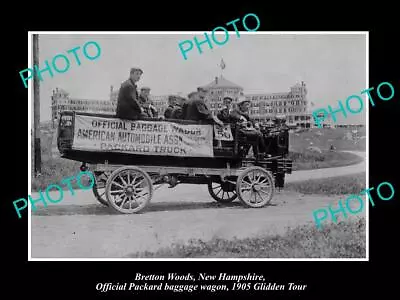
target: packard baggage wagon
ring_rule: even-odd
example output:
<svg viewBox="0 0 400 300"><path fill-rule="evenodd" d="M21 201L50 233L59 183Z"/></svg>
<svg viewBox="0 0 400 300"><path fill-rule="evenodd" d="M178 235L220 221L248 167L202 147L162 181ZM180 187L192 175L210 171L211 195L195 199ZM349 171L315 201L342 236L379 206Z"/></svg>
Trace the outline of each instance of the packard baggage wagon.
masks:
<svg viewBox="0 0 400 300"><path fill-rule="evenodd" d="M96 181L93 187L93 193L99 202L121 213L136 213L143 210L149 203L155 190L167 182L172 188L178 184L207 184L209 192L213 199L221 203L229 203L237 198L247 207L258 208L267 205L273 197L275 188L283 188L285 174L291 174L292 162L286 158L288 151L288 129L284 128L265 127L261 129L268 147L267 155L256 157L248 155L250 148L258 146L243 134L235 123L223 126L199 124L193 121L149 119L132 121L119 119L109 115L71 112L61 112L57 134L57 145L62 157L71 160L82 162L81 171L90 170L95 174Z"/></svg>

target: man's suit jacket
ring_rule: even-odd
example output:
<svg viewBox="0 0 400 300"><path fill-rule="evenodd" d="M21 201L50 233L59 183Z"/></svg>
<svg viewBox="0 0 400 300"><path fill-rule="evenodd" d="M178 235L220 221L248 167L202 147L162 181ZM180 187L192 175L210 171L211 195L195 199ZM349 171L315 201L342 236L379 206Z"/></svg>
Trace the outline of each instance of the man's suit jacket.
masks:
<svg viewBox="0 0 400 300"><path fill-rule="evenodd" d="M220 120L225 123L229 123L233 122L233 120L230 114L231 114L231 112L228 107L224 107L223 109L218 112L217 117Z"/></svg>
<svg viewBox="0 0 400 300"><path fill-rule="evenodd" d="M197 98L196 99L192 99L186 102L183 109L184 119L189 120L200 121L204 123L211 123L213 122L213 118L212 113L208 108L204 101L204 100Z"/></svg>
<svg viewBox="0 0 400 300"><path fill-rule="evenodd" d="M232 122L240 122L240 118L243 117L249 122L253 123L248 114L239 110L240 109L234 109L230 114L230 120L232 120Z"/></svg>
<svg viewBox="0 0 400 300"><path fill-rule="evenodd" d="M124 82L121 85L118 96L118 100L116 112L116 117L123 119L130 119L132 120L141 118L141 114L142 110L138 102L138 94L136 89L137 87L135 83L130 79L129 79Z"/></svg>

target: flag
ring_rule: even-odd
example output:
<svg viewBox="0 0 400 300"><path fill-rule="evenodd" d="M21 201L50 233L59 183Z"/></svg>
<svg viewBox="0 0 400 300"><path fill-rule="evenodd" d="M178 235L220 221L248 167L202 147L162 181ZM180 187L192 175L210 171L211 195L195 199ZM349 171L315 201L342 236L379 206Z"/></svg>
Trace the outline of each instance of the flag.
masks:
<svg viewBox="0 0 400 300"><path fill-rule="evenodd" d="M222 58L221 61L220 65L221 69L225 69L226 66Z"/></svg>

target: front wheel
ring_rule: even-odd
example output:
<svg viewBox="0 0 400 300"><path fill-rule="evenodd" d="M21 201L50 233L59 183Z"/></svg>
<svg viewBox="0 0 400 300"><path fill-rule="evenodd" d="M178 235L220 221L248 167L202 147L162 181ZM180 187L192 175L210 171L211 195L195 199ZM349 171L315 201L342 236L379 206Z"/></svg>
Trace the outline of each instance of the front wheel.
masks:
<svg viewBox="0 0 400 300"><path fill-rule="evenodd" d="M246 206L254 208L258 208L266 206L272 199L275 190L274 181L272 174L261 167L256 166L252 166L244 170L238 177L236 186L236 190L239 198Z"/></svg>
<svg viewBox="0 0 400 300"><path fill-rule="evenodd" d="M235 185L229 182L219 183L210 181L208 184L208 190L213 199L221 203L229 203L233 201L237 198L237 194L235 189Z"/></svg>
<svg viewBox="0 0 400 300"><path fill-rule="evenodd" d="M122 167L114 171L107 180L106 187L106 197L111 207L118 212L126 214L137 213L145 208L151 200L153 193L153 185L150 176L144 171L137 167L129 166L127 167Z"/></svg>

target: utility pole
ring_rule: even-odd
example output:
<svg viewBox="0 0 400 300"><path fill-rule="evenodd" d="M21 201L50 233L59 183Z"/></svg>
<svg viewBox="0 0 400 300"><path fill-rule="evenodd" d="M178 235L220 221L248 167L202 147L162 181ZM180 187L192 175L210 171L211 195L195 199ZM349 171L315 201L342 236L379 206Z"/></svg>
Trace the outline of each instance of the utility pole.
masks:
<svg viewBox="0 0 400 300"><path fill-rule="evenodd" d="M34 88L34 95L33 99L34 109L34 165L35 177L39 176L41 172L41 154L40 131L40 85L38 77L34 76L33 80ZM33 64L39 67L39 38L38 34L33 34Z"/></svg>

